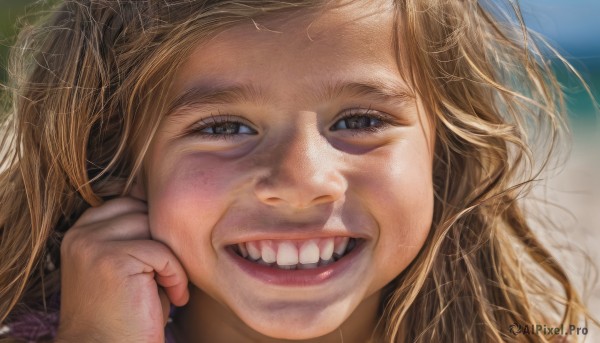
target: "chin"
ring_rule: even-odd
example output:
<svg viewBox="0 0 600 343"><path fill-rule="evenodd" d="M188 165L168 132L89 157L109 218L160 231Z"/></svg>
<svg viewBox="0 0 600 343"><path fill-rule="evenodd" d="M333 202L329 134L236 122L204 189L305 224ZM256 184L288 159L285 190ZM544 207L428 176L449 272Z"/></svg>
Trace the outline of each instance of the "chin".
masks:
<svg viewBox="0 0 600 343"><path fill-rule="evenodd" d="M300 321L293 323L282 324L266 323L261 323L267 325L262 325L257 323L253 323L259 326L250 326L256 331L262 335L277 339L288 340L305 340L317 338L328 334L338 329L341 323L328 325L330 323L319 323L319 325L307 325Z"/></svg>
<svg viewBox="0 0 600 343"><path fill-rule="evenodd" d="M265 336L277 339L296 340L304 340L317 338L328 334L338 329L342 324L346 316L339 311L333 310L317 312L313 311L309 313L299 310L294 312L292 304L287 309L271 312L264 316L250 315L249 318L241 318L245 324L255 331Z"/></svg>

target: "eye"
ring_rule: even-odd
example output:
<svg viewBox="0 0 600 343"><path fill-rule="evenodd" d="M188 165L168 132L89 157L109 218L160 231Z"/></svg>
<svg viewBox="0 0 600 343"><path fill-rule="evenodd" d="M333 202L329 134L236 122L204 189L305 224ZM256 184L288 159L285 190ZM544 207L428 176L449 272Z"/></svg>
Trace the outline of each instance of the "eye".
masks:
<svg viewBox="0 0 600 343"><path fill-rule="evenodd" d="M253 133L253 130L248 128L248 126L238 122L225 122L227 123L222 123L210 126L197 131L202 133L223 135L240 134L249 134Z"/></svg>
<svg viewBox="0 0 600 343"><path fill-rule="evenodd" d="M377 132L382 130L389 125L391 125L391 121L387 116L380 112L371 110L356 110L351 110L343 115L343 117L336 122L331 129L331 131L345 130L356 131L353 133Z"/></svg>
<svg viewBox="0 0 600 343"><path fill-rule="evenodd" d="M257 132L241 121L234 118L232 116L218 117L211 116L211 117L203 119L191 128L190 133L195 136L200 136L209 139L225 139L234 138L238 135L255 135Z"/></svg>

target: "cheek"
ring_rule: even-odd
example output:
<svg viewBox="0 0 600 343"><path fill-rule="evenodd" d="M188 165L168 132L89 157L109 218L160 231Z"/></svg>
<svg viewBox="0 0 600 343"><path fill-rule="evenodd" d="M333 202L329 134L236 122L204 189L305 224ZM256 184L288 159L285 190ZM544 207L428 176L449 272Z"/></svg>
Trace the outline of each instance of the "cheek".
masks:
<svg viewBox="0 0 600 343"><path fill-rule="evenodd" d="M211 242L212 230L226 209L228 201L235 192L235 185L241 176L230 164L216 158L192 156L186 156L170 163L164 163L152 172L148 173L148 190L149 216L151 231L154 239L164 242L173 250L184 265L208 264L214 256Z"/></svg>
<svg viewBox="0 0 600 343"><path fill-rule="evenodd" d="M431 161L430 155L427 151L407 142L394 149L383 151L377 160L382 162L378 165L372 165L367 169L371 172L362 174L357 184L361 184L363 188L362 197L377 222L378 230L378 236L375 242L374 257L376 277L381 283L387 283L405 269L416 256L423 245L431 227L433 212L433 193Z"/></svg>

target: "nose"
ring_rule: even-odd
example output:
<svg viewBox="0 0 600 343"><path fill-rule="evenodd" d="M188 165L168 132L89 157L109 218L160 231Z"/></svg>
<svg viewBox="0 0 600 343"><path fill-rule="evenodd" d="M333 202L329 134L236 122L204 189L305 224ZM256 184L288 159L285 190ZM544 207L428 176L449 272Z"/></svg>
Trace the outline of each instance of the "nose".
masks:
<svg viewBox="0 0 600 343"><path fill-rule="evenodd" d="M269 172L256 183L254 188L256 196L264 203L276 207L290 207L294 209L302 209L321 204L333 202L343 196L347 188L347 182L340 170L336 152L314 126L302 125L302 128L295 128L294 132L272 149L267 163Z"/></svg>

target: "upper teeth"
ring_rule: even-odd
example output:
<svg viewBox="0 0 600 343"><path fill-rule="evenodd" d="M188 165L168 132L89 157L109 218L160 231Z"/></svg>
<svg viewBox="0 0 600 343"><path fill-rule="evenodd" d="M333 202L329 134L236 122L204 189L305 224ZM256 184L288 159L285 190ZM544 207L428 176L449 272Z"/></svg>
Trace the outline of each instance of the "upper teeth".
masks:
<svg viewBox="0 0 600 343"><path fill-rule="evenodd" d="M342 256L346 251L350 238L348 237L331 237L327 238L320 238L305 240L265 240L245 242L237 244L239 253L245 258L267 264L276 264L287 269L290 267L308 268L315 267L319 264L327 264Z"/></svg>

